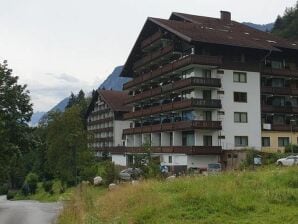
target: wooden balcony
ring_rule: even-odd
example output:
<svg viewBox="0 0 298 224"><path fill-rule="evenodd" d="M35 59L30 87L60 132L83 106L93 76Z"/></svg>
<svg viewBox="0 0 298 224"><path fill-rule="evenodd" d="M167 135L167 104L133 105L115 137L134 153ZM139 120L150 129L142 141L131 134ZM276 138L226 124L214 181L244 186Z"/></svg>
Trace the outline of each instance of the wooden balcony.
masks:
<svg viewBox="0 0 298 224"><path fill-rule="evenodd" d="M264 94L282 95L298 95L298 89L294 88L286 87L276 87L266 86L262 86L261 88L261 92Z"/></svg>
<svg viewBox="0 0 298 224"><path fill-rule="evenodd" d="M87 125L93 125L100 124L112 121L114 120L114 117L109 117L105 118L92 121L88 121Z"/></svg>
<svg viewBox="0 0 298 224"><path fill-rule="evenodd" d="M293 77L298 78L298 70L284 69L265 68L263 68L262 71L262 75L276 76L289 77Z"/></svg>
<svg viewBox="0 0 298 224"><path fill-rule="evenodd" d="M264 103L261 107L262 112L269 113L287 113L298 114L298 107L287 106L281 107L274 106L265 104Z"/></svg>
<svg viewBox="0 0 298 224"><path fill-rule="evenodd" d="M130 96L130 98L124 103L128 104L143 100L147 98L153 97L163 94L161 93L166 93L174 91L181 89L192 87L203 86L215 88L220 88L221 86L221 80L216 78L210 78L194 77L190 77L190 78L177 81L164 86L160 86L150 90L145 91L134 96Z"/></svg>
<svg viewBox="0 0 298 224"><path fill-rule="evenodd" d="M152 71L145 74L139 76L128 82L123 85L123 89L126 90L130 88L135 86L153 79L160 76L174 71L190 65L196 65L194 64L204 65L217 66L222 64L222 57L218 56L195 55L189 55L187 56L182 58Z"/></svg>
<svg viewBox="0 0 298 224"><path fill-rule="evenodd" d="M131 119L148 116L161 113L178 110L195 107L198 108L216 108L220 109L222 107L221 102L220 100L214 99L207 100L203 99L184 99L186 100L178 101L166 104L155 106L147 109L143 109L133 112L131 112L124 114L124 119Z"/></svg>
<svg viewBox="0 0 298 224"><path fill-rule="evenodd" d="M195 121L183 121L171 123L152 125L134 128L125 129L123 130L123 134L128 135L133 134L148 133L157 132L174 131L178 131L199 129L216 130L222 130L221 121L211 121L197 120Z"/></svg>
<svg viewBox="0 0 298 224"><path fill-rule="evenodd" d="M296 132L298 131L298 127L297 125L281 124L271 124L271 130L274 131L285 131L292 132L290 131Z"/></svg>
<svg viewBox="0 0 298 224"><path fill-rule="evenodd" d="M113 131L113 127L109 127L105 128L100 128L92 130L89 130L89 132L95 133L108 132L112 132Z"/></svg>
<svg viewBox="0 0 298 224"><path fill-rule="evenodd" d="M95 116L110 112L111 111L110 108L105 108L107 109L103 109L98 111L94 111L91 113L93 117L94 116Z"/></svg>
<svg viewBox="0 0 298 224"><path fill-rule="evenodd" d="M158 59L168 54L173 52L175 49L176 48L172 45L168 46L163 48L150 53L146 56L140 59L134 63L133 68L135 70L143 66L148 63Z"/></svg>
<svg viewBox="0 0 298 224"><path fill-rule="evenodd" d="M179 153L191 155L220 155L222 152L222 147L220 146L165 146L159 147L153 146L149 148L152 153ZM147 152L144 147L123 147L119 146L121 147L99 147L94 149L97 151L104 151L109 152L112 154L117 154L138 153L145 153Z"/></svg>
<svg viewBox="0 0 298 224"><path fill-rule="evenodd" d="M149 46L158 40L162 38L163 35L162 32L158 31L141 42L141 47L142 49L147 47Z"/></svg>
<svg viewBox="0 0 298 224"><path fill-rule="evenodd" d="M95 142L106 142L113 141L113 137L94 137L93 140Z"/></svg>

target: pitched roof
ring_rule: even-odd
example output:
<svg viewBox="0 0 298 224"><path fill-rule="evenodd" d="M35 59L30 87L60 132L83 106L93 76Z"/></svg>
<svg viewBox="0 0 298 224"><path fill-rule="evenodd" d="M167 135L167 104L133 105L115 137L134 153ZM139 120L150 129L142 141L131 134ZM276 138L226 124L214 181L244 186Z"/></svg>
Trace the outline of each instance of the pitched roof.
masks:
<svg viewBox="0 0 298 224"><path fill-rule="evenodd" d="M128 95L127 93L123 91L105 90L100 90L99 88L98 92L101 97L102 100L114 111L118 111L127 112L131 110L131 107L129 106L124 105L124 102L128 99Z"/></svg>
<svg viewBox="0 0 298 224"><path fill-rule="evenodd" d="M261 31L250 27L244 24L235 21L225 22L217 18L206 17L187 14L174 12L168 20L156 18L148 18L153 22L172 32L176 33L177 35L182 34L189 38L185 40L207 43L220 44L241 47L278 51L282 48L298 50L298 44L276 36L270 33Z"/></svg>

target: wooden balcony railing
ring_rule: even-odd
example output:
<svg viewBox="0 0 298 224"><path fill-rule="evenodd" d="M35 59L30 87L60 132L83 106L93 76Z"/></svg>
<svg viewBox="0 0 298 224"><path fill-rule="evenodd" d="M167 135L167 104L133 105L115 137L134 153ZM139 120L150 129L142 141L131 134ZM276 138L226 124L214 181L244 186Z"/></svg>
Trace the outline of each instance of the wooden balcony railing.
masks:
<svg viewBox="0 0 298 224"><path fill-rule="evenodd" d="M144 116L148 116L161 113L166 112L183 109L188 108L196 107L201 108L220 108L222 107L221 102L220 100L214 99L204 100L206 99L185 99L185 100L173 102L166 104L155 106L152 107L147 109L143 109L133 112L131 112L124 114L124 119L131 119L138 118Z"/></svg>
<svg viewBox="0 0 298 224"><path fill-rule="evenodd" d="M274 106L265 104L264 103L261 107L262 112L273 113L293 113L297 114L298 112L298 107L287 106L281 107Z"/></svg>
<svg viewBox="0 0 298 224"><path fill-rule="evenodd" d="M284 95L298 95L298 89L289 87L276 87L266 86L262 86L261 88L261 92L265 94L269 94Z"/></svg>
<svg viewBox="0 0 298 224"><path fill-rule="evenodd" d="M221 121L211 121L197 120L195 121L183 121L171 123L152 125L146 126L133 128L125 129L123 130L123 134L127 135L134 134L147 133L156 132L171 131L186 130L201 129L218 130L222 130Z"/></svg>
<svg viewBox="0 0 298 224"><path fill-rule="evenodd" d="M271 124L271 129L269 130L276 131L287 131L292 132L290 131L297 132L298 130L298 126L296 125L292 125L292 126L288 124Z"/></svg>
<svg viewBox="0 0 298 224"><path fill-rule="evenodd" d="M160 86L153 89L142 92L134 96L130 96L129 99L127 99L125 103L128 104L143 100L147 98L154 97L163 93L165 93L184 88L190 87L203 86L219 88L221 87L221 80L216 78L209 78L195 77L191 77L186 79L185 79L174 82L164 86Z"/></svg>
<svg viewBox="0 0 298 224"><path fill-rule="evenodd" d="M222 147L220 146L160 146L162 147L157 146L153 146L149 148L152 153L182 153L190 155L220 155L222 152ZM103 147L93 148L97 151L104 151L109 152L112 154L116 154L137 153L143 153L147 152L144 147L124 147L120 146L118 147Z"/></svg>
<svg viewBox="0 0 298 224"><path fill-rule="evenodd" d="M204 65L217 66L222 64L222 57L218 56L195 55L194 55L189 55L187 56L182 58L171 63L165 65L159 68L145 74L139 76L128 82L123 85L123 89L125 90L150 80L165 74L172 72L176 70L193 64L193 65L198 64Z"/></svg>
<svg viewBox="0 0 298 224"><path fill-rule="evenodd" d="M88 121L87 125L93 125L100 124L112 121L114 120L114 117L109 117L105 118L92 121Z"/></svg>
<svg viewBox="0 0 298 224"><path fill-rule="evenodd" d="M283 69L267 68L263 68L262 71L262 75L278 76L295 77L297 78L298 76L298 70L286 69L285 68Z"/></svg>
<svg viewBox="0 0 298 224"><path fill-rule="evenodd" d="M158 31L141 42L141 47L142 49L146 47L147 47L156 41L162 38L163 35L162 32Z"/></svg>
<svg viewBox="0 0 298 224"><path fill-rule="evenodd" d="M90 130L89 131L93 133L109 132L111 132L113 131L113 127L107 127L105 128L101 128Z"/></svg>
<svg viewBox="0 0 298 224"><path fill-rule="evenodd" d="M174 51L175 47L172 45L165 47L161 49L155 51L140 59L134 63L133 68L135 70L148 63L166 55Z"/></svg>

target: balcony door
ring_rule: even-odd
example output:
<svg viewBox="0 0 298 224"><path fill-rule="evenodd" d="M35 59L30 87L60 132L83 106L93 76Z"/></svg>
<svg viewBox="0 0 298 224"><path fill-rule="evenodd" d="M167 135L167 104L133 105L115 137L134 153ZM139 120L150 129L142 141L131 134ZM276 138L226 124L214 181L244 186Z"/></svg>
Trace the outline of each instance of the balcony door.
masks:
<svg viewBox="0 0 298 224"><path fill-rule="evenodd" d="M204 117L205 119L204 120L208 121L212 121L212 112L210 111L204 111Z"/></svg>
<svg viewBox="0 0 298 224"><path fill-rule="evenodd" d="M203 145L206 146L212 146L212 136L206 135L204 135L203 138Z"/></svg>
<svg viewBox="0 0 298 224"><path fill-rule="evenodd" d="M211 90L203 90L203 99L206 100L211 100Z"/></svg>

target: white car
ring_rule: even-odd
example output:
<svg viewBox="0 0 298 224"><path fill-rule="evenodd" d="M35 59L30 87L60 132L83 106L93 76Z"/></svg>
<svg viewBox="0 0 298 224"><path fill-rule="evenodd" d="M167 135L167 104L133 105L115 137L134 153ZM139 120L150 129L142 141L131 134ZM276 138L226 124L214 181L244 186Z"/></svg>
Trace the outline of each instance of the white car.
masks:
<svg viewBox="0 0 298 224"><path fill-rule="evenodd" d="M276 162L277 165L285 166L289 166L298 165L298 156L289 156L285 158L278 159Z"/></svg>

